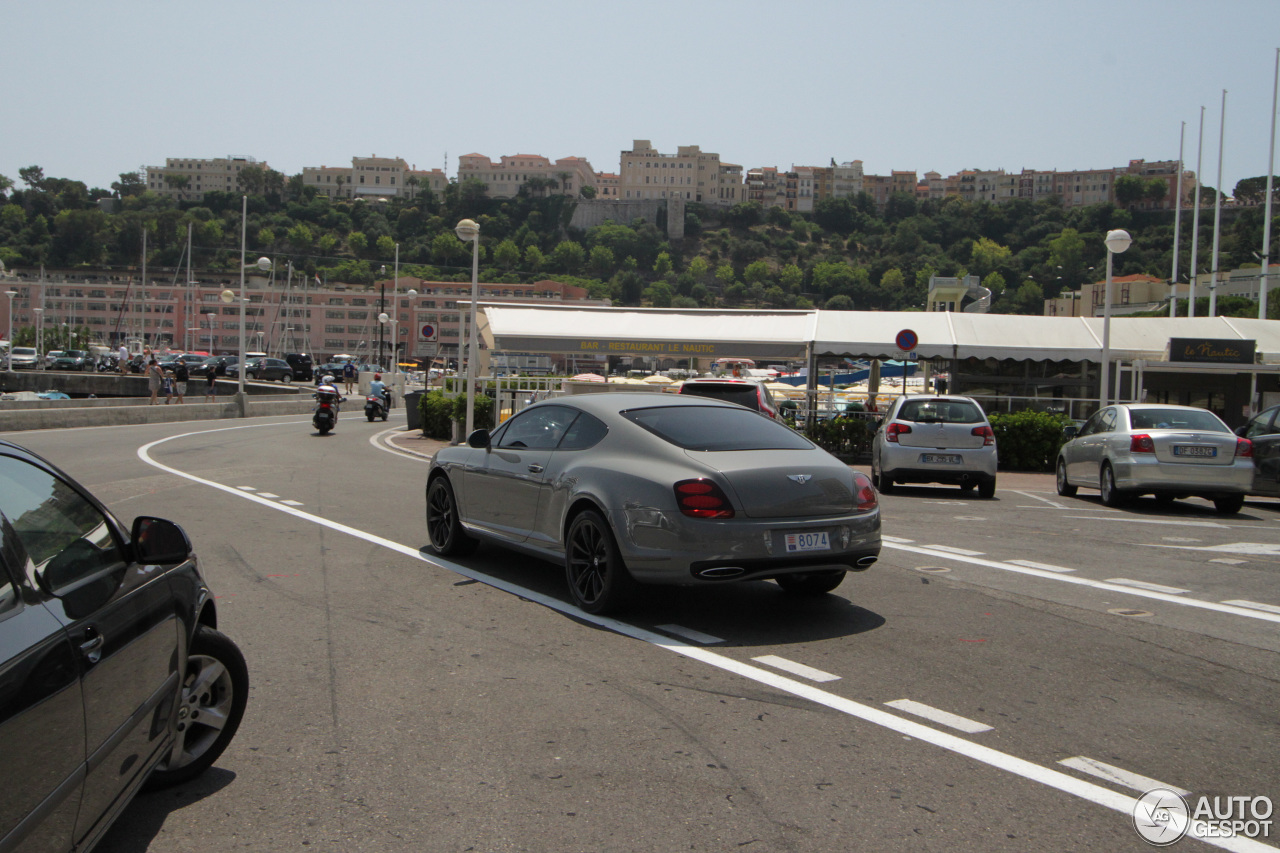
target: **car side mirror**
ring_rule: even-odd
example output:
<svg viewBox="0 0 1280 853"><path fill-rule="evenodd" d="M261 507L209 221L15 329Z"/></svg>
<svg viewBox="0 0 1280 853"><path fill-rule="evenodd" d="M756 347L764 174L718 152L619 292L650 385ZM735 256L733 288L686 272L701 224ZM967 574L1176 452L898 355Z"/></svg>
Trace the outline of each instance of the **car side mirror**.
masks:
<svg viewBox="0 0 1280 853"><path fill-rule="evenodd" d="M134 519L131 534L135 562L146 565L172 565L181 563L193 557L192 546L184 530L174 522L153 517L141 516Z"/></svg>
<svg viewBox="0 0 1280 853"><path fill-rule="evenodd" d="M1079 428L1073 425L1068 425L1063 428L1062 433L1063 438L1068 440L1073 438L1079 433Z"/></svg>
<svg viewBox="0 0 1280 853"><path fill-rule="evenodd" d="M1236 428L1234 431L1235 434L1240 437L1244 437L1248 429L1249 424L1245 424Z"/></svg>
<svg viewBox="0 0 1280 853"><path fill-rule="evenodd" d="M467 437L467 446L474 448L483 449L490 447L490 433L485 429L476 429Z"/></svg>

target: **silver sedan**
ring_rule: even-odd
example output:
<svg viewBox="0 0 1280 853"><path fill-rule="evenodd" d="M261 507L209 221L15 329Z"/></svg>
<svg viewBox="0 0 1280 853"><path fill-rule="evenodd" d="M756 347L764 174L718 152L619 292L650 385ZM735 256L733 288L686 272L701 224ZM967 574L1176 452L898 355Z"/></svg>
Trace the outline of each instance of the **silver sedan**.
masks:
<svg viewBox="0 0 1280 853"><path fill-rule="evenodd" d="M1072 497L1079 487L1097 488L1106 506L1120 506L1136 495L1153 494L1160 501L1196 496L1211 500L1220 513L1238 513L1252 484L1254 465L1250 440L1236 436L1216 415L1202 408L1156 404L1120 404L1099 409L1078 431L1068 426L1064 433L1069 439L1059 452L1056 467L1057 494Z"/></svg>
<svg viewBox="0 0 1280 853"><path fill-rule="evenodd" d="M481 538L564 564L571 597L585 611L603 614L625 606L637 583L703 585L772 577L786 591L818 595L833 590L849 572L865 569L875 561L881 548L880 511L872 482L786 426L737 405L698 397L613 392L559 397L527 407L491 433L477 429L462 446L444 448L433 457L426 489L426 524L433 549L444 556L468 555Z"/></svg>

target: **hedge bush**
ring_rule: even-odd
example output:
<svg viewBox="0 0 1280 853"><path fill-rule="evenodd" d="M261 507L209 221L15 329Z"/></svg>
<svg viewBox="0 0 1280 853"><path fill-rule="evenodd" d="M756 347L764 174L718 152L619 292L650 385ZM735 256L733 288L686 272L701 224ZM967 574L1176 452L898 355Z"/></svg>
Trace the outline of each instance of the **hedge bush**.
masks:
<svg viewBox="0 0 1280 853"><path fill-rule="evenodd" d="M810 439L836 457L845 460L852 459L869 453L874 430L869 422L860 418L839 417L816 422L807 434Z"/></svg>
<svg viewBox="0 0 1280 853"><path fill-rule="evenodd" d="M465 423L466 414L466 394L448 398L441 390L434 390L422 395L419 404L422 420L422 432L427 437L439 440L453 440L453 422ZM475 428L492 429L494 421L494 399L482 394L476 396L473 416Z"/></svg>
<svg viewBox="0 0 1280 853"><path fill-rule="evenodd" d="M1057 454L1064 442L1062 431L1064 427L1075 422L1064 414L1040 412L1026 410L1012 413L990 413L989 420L996 437L1000 469L1022 471L1054 471Z"/></svg>

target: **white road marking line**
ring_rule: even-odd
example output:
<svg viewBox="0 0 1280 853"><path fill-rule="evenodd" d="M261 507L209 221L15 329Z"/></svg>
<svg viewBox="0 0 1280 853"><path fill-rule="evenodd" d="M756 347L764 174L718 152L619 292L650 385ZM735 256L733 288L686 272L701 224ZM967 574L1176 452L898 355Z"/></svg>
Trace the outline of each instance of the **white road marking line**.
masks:
<svg viewBox="0 0 1280 853"><path fill-rule="evenodd" d="M882 535L882 541L887 542L891 542L905 544L910 544L914 542L914 540L891 536Z"/></svg>
<svg viewBox="0 0 1280 853"><path fill-rule="evenodd" d="M260 492L258 493L262 498L272 499L276 499L281 496L274 494L266 492Z"/></svg>
<svg viewBox="0 0 1280 853"><path fill-rule="evenodd" d="M196 431L164 438L142 445L136 453L143 462L167 473L259 504L441 568L578 619L633 638L681 656L807 700L902 735L972 759L1021 778L1044 785L1119 813L1128 822L1139 800L1076 777L848 699L706 649L679 644L668 637L611 618L591 615L564 601L485 574L440 557L427 557L422 551L349 526L270 501L165 465L149 457L150 448L177 439L223 431L281 425L277 422ZM1206 843L1227 849L1274 851L1274 848L1244 839L1211 839L1198 835ZM970 560L1000 567L994 561ZM1184 605L1189 600L1170 598ZM1037 570L1019 569L1030 574ZM1061 578L1073 582L1081 580Z"/></svg>
<svg viewBox="0 0 1280 853"><path fill-rule="evenodd" d="M1024 567L1060 573L1065 573L1074 572L1075 569L1026 560L1009 560L1008 563Z"/></svg>
<svg viewBox="0 0 1280 853"><path fill-rule="evenodd" d="M901 699L884 703L888 706L912 714L916 715L967 733L974 734L992 730L994 727L908 699Z"/></svg>
<svg viewBox="0 0 1280 853"><path fill-rule="evenodd" d="M840 681L840 677L787 659L772 655L753 657L753 660L810 680L820 682Z"/></svg>
<svg viewBox="0 0 1280 853"><path fill-rule="evenodd" d="M1190 796L1190 791L1083 756L1076 756L1058 761L1062 765L1143 793L1158 788L1168 789L1183 796Z"/></svg>
<svg viewBox="0 0 1280 853"><path fill-rule="evenodd" d="M1273 605L1245 600L1231 600L1222 602L1225 604L1252 609L1273 613L1280 614L1280 606Z"/></svg>
<svg viewBox="0 0 1280 853"><path fill-rule="evenodd" d="M1165 548L1175 548L1187 550L1209 551L1258 556L1280 556L1280 544L1270 543L1260 543L1238 542L1218 545L1206 546L1176 545L1144 544L1144 547Z"/></svg>
<svg viewBox="0 0 1280 853"><path fill-rule="evenodd" d="M1280 623L1280 612L1274 615L1254 609L1229 604L1176 596L1164 593L1123 586L1071 575L1022 566L1011 563L973 557L938 551L919 546L884 542L884 547L935 558L950 559L975 565L1102 590L1122 593L1207 610L1271 622Z"/></svg>
<svg viewBox="0 0 1280 853"><path fill-rule="evenodd" d="M1210 562L1219 564L1232 565L1232 566L1245 564L1249 561L1229 558L1216 558L1208 561Z"/></svg>
<svg viewBox="0 0 1280 853"><path fill-rule="evenodd" d="M301 502L290 500L282 500L281 503L286 505L293 506L300 506L305 505Z"/></svg>
<svg viewBox="0 0 1280 853"><path fill-rule="evenodd" d="M256 491L256 487L248 486L239 486L238 489L245 491L252 492Z"/></svg>
<svg viewBox="0 0 1280 853"><path fill-rule="evenodd" d="M1050 499L1041 497L1033 493L1017 490L1010 490L1027 498L1042 501L1054 508L1061 509L1068 509L1069 507Z"/></svg>
<svg viewBox="0 0 1280 853"><path fill-rule="evenodd" d="M1190 592L1190 590L1135 580L1120 578L1112 578L1105 582L1129 586L1159 592L1167 593L1172 595Z"/></svg>
<svg viewBox="0 0 1280 853"><path fill-rule="evenodd" d="M1136 518L1132 516L1126 516L1122 518L1095 518L1094 520L1122 521L1126 523L1135 523L1159 525L1191 527L1202 527L1228 529L1230 526L1214 522L1192 521L1160 520ZM1066 516L1070 518L1086 519L1095 517L1089 516Z"/></svg>
<svg viewBox="0 0 1280 853"><path fill-rule="evenodd" d="M724 639L682 626L674 624L666 624L656 626L657 629L674 635L680 636L697 643L705 645L724 643Z"/></svg>
<svg viewBox="0 0 1280 853"><path fill-rule="evenodd" d="M974 551L951 546L933 544L921 546L934 550L964 556L982 556L984 552Z"/></svg>

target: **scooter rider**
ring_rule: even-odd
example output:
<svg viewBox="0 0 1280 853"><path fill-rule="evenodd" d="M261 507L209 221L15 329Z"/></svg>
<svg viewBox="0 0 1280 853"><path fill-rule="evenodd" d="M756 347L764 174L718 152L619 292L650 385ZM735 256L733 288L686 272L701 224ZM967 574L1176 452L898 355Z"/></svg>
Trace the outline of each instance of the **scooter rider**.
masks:
<svg viewBox="0 0 1280 853"><path fill-rule="evenodd" d="M385 402L385 408L389 411L391 407L391 396L389 390L382 381L381 373L375 373L373 380L370 384L370 395L378 395L382 397Z"/></svg>

